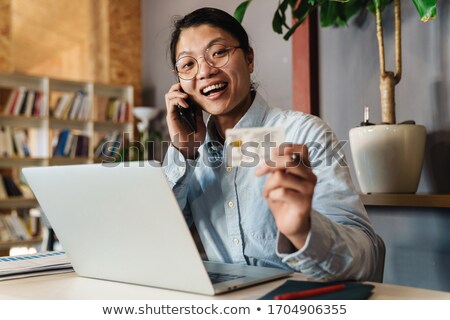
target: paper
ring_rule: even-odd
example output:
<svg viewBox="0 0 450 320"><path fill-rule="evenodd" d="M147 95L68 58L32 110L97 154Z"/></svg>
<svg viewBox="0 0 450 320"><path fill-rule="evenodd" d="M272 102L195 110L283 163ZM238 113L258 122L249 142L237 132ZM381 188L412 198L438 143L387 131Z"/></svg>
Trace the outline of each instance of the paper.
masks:
<svg viewBox="0 0 450 320"><path fill-rule="evenodd" d="M69 260L64 251L54 251L52 252L44 252L33 254L0 257L0 281L8 279L21 278L31 276L74 271L73 270Z"/></svg>

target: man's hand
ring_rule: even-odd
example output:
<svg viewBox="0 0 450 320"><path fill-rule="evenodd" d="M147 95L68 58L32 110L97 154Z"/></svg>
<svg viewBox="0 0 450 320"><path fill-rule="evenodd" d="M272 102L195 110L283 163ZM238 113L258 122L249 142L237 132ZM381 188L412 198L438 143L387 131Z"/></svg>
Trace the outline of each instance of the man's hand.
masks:
<svg viewBox="0 0 450 320"><path fill-rule="evenodd" d="M310 228L310 213L312 205L312 200L317 178L313 172L310 164L307 146L300 144L287 145L285 144L277 149L271 162L266 162L259 167L256 172L256 176L269 175L263 191L263 194L271 210L278 228L281 233L288 238L297 249L301 249L304 245Z"/></svg>

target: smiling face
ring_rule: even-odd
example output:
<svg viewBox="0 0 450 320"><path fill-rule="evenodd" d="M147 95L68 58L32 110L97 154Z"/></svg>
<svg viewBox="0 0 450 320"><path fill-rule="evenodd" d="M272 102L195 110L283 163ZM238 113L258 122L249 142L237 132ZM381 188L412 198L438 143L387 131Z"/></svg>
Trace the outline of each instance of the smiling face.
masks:
<svg viewBox="0 0 450 320"><path fill-rule="evenodd" d="M230 50L228 63L224 66L220 68L211 67L204 59L205 50L213 44L219 44L229 47L239 46L239 42L231 35L227 32L219 28L208 25L202 25L194 27L190 27L182 30L176 46L176 60L186 56L192 56L198 61L199 69L197 74L192 80L187 80L179 79L184 91L207 112L218 117L227 117L231 119L235 119L235 123L245 114L251 103L250 86L250 75L253 71L253 52L247 54L240 48Z"/></svg>

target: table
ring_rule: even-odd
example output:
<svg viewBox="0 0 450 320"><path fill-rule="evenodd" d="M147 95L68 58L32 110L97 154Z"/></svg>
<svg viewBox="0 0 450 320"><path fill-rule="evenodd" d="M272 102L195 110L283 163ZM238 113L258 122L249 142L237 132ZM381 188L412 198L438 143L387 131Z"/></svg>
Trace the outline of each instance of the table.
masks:
<svg viewBox="0 0 450 320"><path fill-rule="evenodd" d="M67 273L0 281L0 300L16 299L21 300L37 299L52 300L74 299L123 300L144 300L148 299L169 300L196 300L211 299L228 300L257 299L283 283L286 278L216 296L209 296L169 290L137 285L79 277L73 272ZM450 293L396 285L367 282L375 286L374 292L370 299L381 300L408 300L412 299L417 300L450 300ZM307 280L304 275L297 273L286 279L297 280Z"/></svg>

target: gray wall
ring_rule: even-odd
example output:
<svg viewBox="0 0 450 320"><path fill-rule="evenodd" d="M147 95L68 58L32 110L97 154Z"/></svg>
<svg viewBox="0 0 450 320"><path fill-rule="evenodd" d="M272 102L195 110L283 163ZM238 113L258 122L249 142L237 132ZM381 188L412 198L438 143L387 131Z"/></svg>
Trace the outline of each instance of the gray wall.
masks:
<svg viewBox="0 0 450 320"><path fill-rule="evenodd" d="M426 157L418 192L427 193L450 193L450 133L449 80L450 36L449 5L448 1L439 1L437 21L424 24L420 21L411 1L402 1L403 53L403 77L396 89L397 115L398 122L411 119L427 127L427 138ZM348 131L362 121L364 104L370 106L372 122L380 123L379 64L374 17L369 14L364 23L358 28L353 22L348 29L326 28L320 30L320 82L321 116L333 127L340 139L348 140ZM385 282L450 291L450 209L368 207L368 211L377 231L387 243L387 256L385 274ZM385 41L388 69L392 71L394 62L392 8L388 8L383 15L385 23ZM352 169L349 144L346 148L347 158Z"/></svg>

